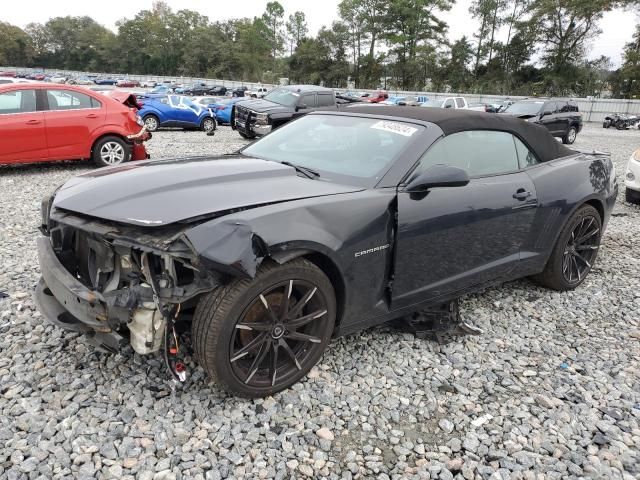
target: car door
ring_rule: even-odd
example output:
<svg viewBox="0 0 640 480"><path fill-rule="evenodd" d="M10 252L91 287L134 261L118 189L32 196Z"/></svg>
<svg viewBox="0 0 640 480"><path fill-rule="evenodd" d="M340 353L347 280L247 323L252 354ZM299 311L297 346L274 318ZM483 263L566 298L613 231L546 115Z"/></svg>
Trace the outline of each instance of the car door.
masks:
<svg viewBox="0 0 640 480"><path fill-rule="evenodd" d="M106 114L106 107L98 100L87 94L62 88L51 88L46 90L47 108L44 113L47 142L51 159L72 159L85 158L89 157L92 140L96 137L92 134L104 125Z"/></svg>
<svg viewBox="0 0 640 480"><path fill-rule="evenodd" d="M190 125L195 126L200 126L200 116L206 108L202 106L195 104L193 101L186 97L182 97L180 103L184 121Z"/></svg>
<svg viewBox="0 0 640 480"><path fill-rule="evenodd" d="M539 122L543 125L555 136L561 129L559 123L557 102L553 101L549 101L544 104L541 112L543 115Z"/></svg>
<svg viewBox="0 0 640 480"><path fill-rule="evenodd" d="M447 98L444 103L443 106L443 108L455 108L455 103L453 98Z"/></svg>
<svg viewBox="0 0 640 480"><path fill-rule="evenodd" d="M48 152L45 131L44 115L37 105L37 95L35 89L24 89L19 88L0 93L0 139L0 163L14 163L43 160L47 160Z"/></svg>
<svg viewBox="0 0 640 480"><path fill-rule="evenodd" d="M393 308L401 308L425 301L454 296L472 288L503 278L508 278L519 262L521 246L530 238L537 205L535 187L528 175L520 168L513 135L505 132L489 131L467 131L450 135L439 140L424 154L411 177L437 164L446 164L465 169L471 178L467 186L433 188L424 195L406 193L399 187L398 200L398 227L396 241L396 259L392 298Z"/></svg>
<svg viewBox="0 0 640 480"><path fill-rule="evenodd" d="M297 104L296 111L293 116L295 118L304 115L309 112L317 108L317 101L315 93L306 93L300 95Z"/></svg>

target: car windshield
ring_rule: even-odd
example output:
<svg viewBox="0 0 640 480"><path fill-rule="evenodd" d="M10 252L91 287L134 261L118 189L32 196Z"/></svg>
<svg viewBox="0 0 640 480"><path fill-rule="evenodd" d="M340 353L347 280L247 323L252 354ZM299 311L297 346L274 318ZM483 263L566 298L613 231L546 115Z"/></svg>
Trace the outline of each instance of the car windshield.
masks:
<svg viewBox="0 0 640 480"><path fill-rule="evenodd" d="M297 93L287 89L275 89L266 95L263 99L282 105L291 107L296 104L300 95Z"/></svg>
<svg viewBox="0 0 640 480"><path fill-rule="evenodd" d="M435 107L440 108L442 105L442 101L440 100L430 100L425 102L424 103L423 101L422 106L429 107Z"/></svg>
<svg viewBox="0 0 640 480"><path fill-rule="evenodd" d="M523 115L535 115L539 113L543 106L544 102L517 102L512 104L505 109L505 112L514 114Z"/></svg>
<svg viewBox="0 0 640 480"><path fill-rule="evenodd" d="M309 115L281 127L242 150L242 154L279 162L286 162L317 171L320 175L319 179L360 186L373 187L408 145L417 138L422 127L418 125L403 122L351 116L331 115Z"/></svg>

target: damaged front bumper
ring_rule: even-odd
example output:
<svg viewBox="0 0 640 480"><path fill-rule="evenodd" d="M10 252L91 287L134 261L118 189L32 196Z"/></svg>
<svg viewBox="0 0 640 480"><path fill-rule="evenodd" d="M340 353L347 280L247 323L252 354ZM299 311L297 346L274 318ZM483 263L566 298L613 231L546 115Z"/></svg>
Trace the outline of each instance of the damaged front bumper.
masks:
<svg viewBox="0 0 640 480"><path fill-rule="evenodd" d="M141 232L134 236L146 241L138 243L132 239L134 233L122 226L116 226L77 217L57 211L52 216L58 220L64 219L66 223L49 219L50 199L43 207L43 236L37 239L38 254L42 275L35 292L35 300L39 310L50 322L62 328L87 334L93 344L107 351L117 351L128 342L140 355L158 351L166 340L165 333L173 328L179 313L195 303L199 295L215 288L220 282L219 274L197 267L197 258L180 239L181 230L144 236Z"/></svg>
<svg viewBox="0 0 640 480"><path fill-rule="evenodd" d="M59 261L47 237L40 237L37 241L38 253L42 274L35 291L34 297L36 305L45 318L57 326L69 330L88 334L97 346L110 351L118 351L124 343L124 337L111 329L107 321L107 305L101 294L86 287L70 274Z"/></svg>
<svg viewBox="0 0 640 480"><path fill-rule="evenodd" d="M150 140L152 137L152 133L150 132L143 126L139 132L134 134L129 135L125 138L130 142L131 146L131 160L145 160L150 158L150 157L143 142Z"/></svg>

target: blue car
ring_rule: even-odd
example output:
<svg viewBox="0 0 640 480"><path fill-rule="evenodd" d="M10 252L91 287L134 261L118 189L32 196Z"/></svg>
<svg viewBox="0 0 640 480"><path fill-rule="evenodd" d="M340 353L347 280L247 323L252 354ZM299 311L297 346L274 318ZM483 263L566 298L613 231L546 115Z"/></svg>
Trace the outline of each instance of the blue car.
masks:
<svg viewBox="0 0 640 480"><path fill-rule="evenodd" d="M217 123L220 124L231 124L231 114L234 103L247 99L242 97L221 98L209 97L194 98L195 103L199 104L206 108L211 108L215 114Z"/></svg>
<svg viewBox="0 0 640 480"><path fill-rule="evenodd" d="M142 109L137 112L143 120L147 130L152 132L162 127L175 127L189 129L200 129L206 131L211 131L216 129L216 118L215 114L211 108L204 107L195 103L187 97L176 95L168 95L161 97L140 97L139 101L142 105Z"/></svg>

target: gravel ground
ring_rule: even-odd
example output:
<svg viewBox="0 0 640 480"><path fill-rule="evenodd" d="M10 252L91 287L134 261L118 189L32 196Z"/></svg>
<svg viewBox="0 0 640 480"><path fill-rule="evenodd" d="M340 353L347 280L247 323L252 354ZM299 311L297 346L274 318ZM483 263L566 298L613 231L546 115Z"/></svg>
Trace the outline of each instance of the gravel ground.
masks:
<svg viewBox="0 0 640 480"><path fill-rule="evenodd" d="M624 203L622 190L596 265L586 282L574 292L555 293L521 280L462 299L463 316L485 330L482 336L465 337L443 346L383 327L335 341L308 379L273 397L254 401L230 397L205 380L202 369L194 367L191 385L186 391L173 391L159 357L147 359L128 350L115 356L98 353L79 336L48 325L36 310L30 295L40 274L35 252L40 199L66 179L89 169L85 163L0 168L0 290L10 295L0 301L0 478L135 478L146 479L291 478L548 479L573 478L640 479L640 209ZM153 158L231 151L245 143L226 126L212 138L197 132L157 132L148 145ZM589 124L578 138L575 146L612 151L620 182L629 153L640 145L640 132L607 130Z"/></svg>

